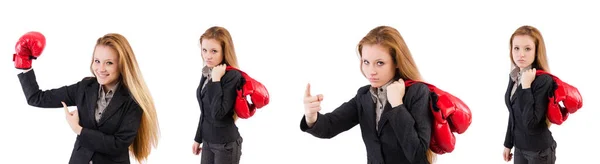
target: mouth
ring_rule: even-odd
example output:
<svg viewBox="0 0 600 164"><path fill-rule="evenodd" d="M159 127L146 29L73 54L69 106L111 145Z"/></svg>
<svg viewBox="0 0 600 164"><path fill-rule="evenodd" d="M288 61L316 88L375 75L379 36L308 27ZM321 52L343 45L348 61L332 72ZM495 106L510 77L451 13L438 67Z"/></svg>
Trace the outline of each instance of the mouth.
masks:
<svg viewBox="0 0 600 164"><path fill-rule="evenodd" d="M95 73L97 74L95 75L99 78L105 78L109 76L111 74L109 74Z"/></svg>
<svg viewBox="0 0 600 164"><path fill-rule="evenodd" d="M518 60L518 62L525 62L525 60Z"/></svg>
<svg viewBox="0 0 600 164"><path fill-rule="evenodd" d="M375 82L379 80L378 78L369 78L367 79L371 82Z"/></svg>

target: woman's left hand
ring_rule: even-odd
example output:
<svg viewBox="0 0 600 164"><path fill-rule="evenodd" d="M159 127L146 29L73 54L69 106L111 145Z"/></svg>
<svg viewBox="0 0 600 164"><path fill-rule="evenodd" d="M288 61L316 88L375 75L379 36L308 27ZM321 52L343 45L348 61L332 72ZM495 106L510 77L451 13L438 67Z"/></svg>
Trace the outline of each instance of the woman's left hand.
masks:
<svg viewBox="0 0 600 164"><path fill-rule="evenodd" d="M386 91L387 89L387 97L388 101L392 107L395 107L403 104L403 102L402 100L405 93L405 85L403 80L401 79L397 80L399 81L394 81L394 82L387 86Z"/></svg>
<svg viewBox="0 0 600 164"><path fill-rule="evenodd" d="M221 64L212 68L211 75L212 81L215 82L219 82L224 74L226 70L226 64Z"/></svg>
<svg viewBox="0 0 600 164"><path fill-rule="evenodd" d="M82 128L79 124L79 120L78 111L76 110L74 110L70 112L69 111L66 104L63 102L61 102L63 105L66 116L67 121L69 125L73 131L74 132L78 135L80 135Z"/></svg>

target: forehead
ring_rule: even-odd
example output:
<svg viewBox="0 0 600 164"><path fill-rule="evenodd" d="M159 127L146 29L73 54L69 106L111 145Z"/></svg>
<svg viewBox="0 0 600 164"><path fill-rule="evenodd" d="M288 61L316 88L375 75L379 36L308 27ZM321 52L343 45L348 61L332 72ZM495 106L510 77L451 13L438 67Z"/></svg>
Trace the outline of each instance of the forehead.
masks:
<svg viewBox="0 0 600 164"><path fill-rule="evenodd" d="M534 41L533 38L527 35L516 35L513 39L513 45L534 45Z"/></svg>
<svg viewBox="0 0 600 164"><path fill-rule="evenodd" d="M116 51L114 51L114 49L108 46L100 45L98 45L95 50L94 53L94 58L105 59L111 59L115 60L119 58L118 57Z"/></svg>
<svg viewBox="0 0 600 164"><path fill-rule="evenodd" d="M361 54L363 59L376 60L378 59L383 60L390 60L391 58L391 56L388 49L378 44L370 44L366 45L363 45Z"/></svg>
<svg viewBox="0 0 600 164"><path fill-rule="evenodd" d="M214 39L202 39L201 44L202 47L205 48L215 48L220 49L221 47L218 41Z"/></svg>

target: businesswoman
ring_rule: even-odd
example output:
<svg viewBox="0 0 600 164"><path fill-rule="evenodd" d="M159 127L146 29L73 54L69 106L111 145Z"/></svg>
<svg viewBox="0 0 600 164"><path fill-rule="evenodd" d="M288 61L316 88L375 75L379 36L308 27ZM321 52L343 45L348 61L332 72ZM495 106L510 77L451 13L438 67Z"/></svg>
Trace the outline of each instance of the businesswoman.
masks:
<svg viewBox="0 0 600 164"><path fill-rule="evenodd" d="M552 89L553 81L551 75L541 75L536 77L536 70L543 70L550 73L546 55L546 50L543 38L539 30L531 26L520 26L512 35L510 39L510 57L512 65L512 70L509 76L509 82L505 96L505 101L509 112L508 125L504 145L503 157L505 161L509 161L513 158L511 150L514 146L514 164L554 164L556 159L555 155L556 143L549 129L550 124L547 117L549 91Z"/></svg>
<svg viewBox="0 0 600 164"><path fill-rule="evenodd" d="M94 50L90 68L95 77L87 77L74 84L53 89L45 90L40 90L36 78L34 70L30 69L18 74L19 79L26 98L29 105L44 108L53 108L64 107L70 127L77 136L69 163L74 164L91 163L98 164L111 163L130 164L130 158L129 153L130 151L138 162L145 161L151 152L152 146L156 146L158 141L159 129L154 103L140 71L134 54L126 38L119 34L109 33L98 39ZM67 106L77 106L77 110L68 112Z"/></svg>
<svg viewBox="0 0 600 164"><path fill-rule="evenodd" d="M234 107L235 97L237 96L236 87L240 86L242 77L241 72L233 70L226 72L226 66L231 66L239 69L231 35L226 28L215 26L206 30L204 34L200 36L201 52L203 61L205 65L202 70L202 77L197 92L197 97L201 112L198 126L192 147L192 150L195 155L201 154L201 164L236 164L240 162L242 144L243 140L235 123L237 117L234 111Z"/></svg>
<svg viewBox="0 0 600 164"><path fill-rule="evenodd" d="M304 101L305 114L300 123L300 129L319 138L330 138L350 129L356 125L360 125L362 136L366 146L368 163L375 164L398 164L402 163L419 164L432 163L434 154L428 149L432 130L432 114L428 107L430 90L424 83L418 83L405 88L404 80L422 81L421 75L403 38L397 30L388 26L380 26L371 30L358 44L358 49L362 74L369 80L371 84L359 88L355 97L344 103L333 111L325 114L320 113L320 104L323 99L323 95L310 95L310 84L307 85Z"/></svg>

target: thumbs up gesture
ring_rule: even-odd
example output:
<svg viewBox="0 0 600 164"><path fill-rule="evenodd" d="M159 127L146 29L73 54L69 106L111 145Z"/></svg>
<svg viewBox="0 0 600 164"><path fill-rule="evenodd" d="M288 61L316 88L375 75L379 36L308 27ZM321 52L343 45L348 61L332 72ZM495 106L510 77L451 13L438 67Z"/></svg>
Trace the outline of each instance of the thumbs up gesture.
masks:
<svg viewBox="0 0 600 164"><path fill-rule="evenodd" d="M312 96L310 92L310 84L307 84L307 85L304 98L304 104L305 112L306 122L310 128L315 123L317 119L318 113L321 109L321 108L320 104L323 99L323 95L321 94L315 95L317 96Z"/></svg>

